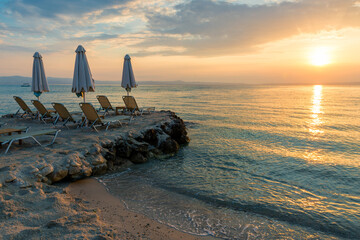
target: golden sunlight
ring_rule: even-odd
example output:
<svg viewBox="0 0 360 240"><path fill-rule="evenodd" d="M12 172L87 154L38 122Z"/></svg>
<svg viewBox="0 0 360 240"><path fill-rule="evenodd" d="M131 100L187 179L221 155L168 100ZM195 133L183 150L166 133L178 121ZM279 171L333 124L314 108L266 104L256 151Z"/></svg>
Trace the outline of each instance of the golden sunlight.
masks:
<svg viewBox="0 0 360 240"><path fill-rule="evenodd" d="M330 50L327 48L323 47L319 47L315 49L309 54L309 60L311 65L318 66L323 66L327 65L331 63Z"/></svg>

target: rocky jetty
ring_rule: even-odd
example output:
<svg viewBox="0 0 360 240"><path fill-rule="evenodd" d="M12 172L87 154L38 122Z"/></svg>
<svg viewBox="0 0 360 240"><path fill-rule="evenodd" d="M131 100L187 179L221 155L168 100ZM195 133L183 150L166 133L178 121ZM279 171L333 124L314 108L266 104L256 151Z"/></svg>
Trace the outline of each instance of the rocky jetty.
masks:
<svg viewBox="0 0 360 240"><path fill-rule="evenodd" d="M50 184L65 180L76 180L94 175L98 175L103 174L109 171L116 171L121 168L134 164L146 163L149 159L165 155L170 155L175 153L179 150L180 146L186 144L190 141L187 135L187 131L184 121L175 115L177 114L168 111L160 113L166 116L159 119L162 121L153 121L154 124L146 124L144 128L127 129L122 128L122 131L117 132L117 129L111 130L113 135L117 133L119 134L113 138L99 136L96 141L90 141L86 148L62 149L53 150L52 155L47 155L39 152L40 160L28 165L10 164L4 167L0 168L0 186L9 183L16 183L22 187L26 187L30 186L36 182L42 182ZM151 115L146 117L151 120Z"/></svg>

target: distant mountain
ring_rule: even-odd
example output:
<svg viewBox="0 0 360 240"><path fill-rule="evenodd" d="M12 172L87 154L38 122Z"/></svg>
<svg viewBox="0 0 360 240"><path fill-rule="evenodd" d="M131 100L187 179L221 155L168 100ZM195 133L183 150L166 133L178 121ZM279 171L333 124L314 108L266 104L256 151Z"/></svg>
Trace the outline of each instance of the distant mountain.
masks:
<svg viewBox="0 0 360 240"><path fill-rule="evenodd" d="M20 85L24 83L30 83L31 85L32 79L31 77L17 76L0 76L0 85ZM191 82L187 82L179 80L175 81L144 81L136 82L140 85L185 85L210 84L212 83ZM49 85L54 84L72 84L72 78L61 78L49 77L47 78ZM122 81L103 81L95 80L95 83L98 84L103 85L107 84L112 85L120 85Z"/></svg>
<svg viewBox="0 0 360 240"><path fill-rule="evenodd" d="M30 83L31 85L32 79L31 77L17 76L0 76L0 85L20 85L24 83ZM58 78L48 77L47 79L49 84L70 84L72 83L72 79L68 78Z"/></svg>

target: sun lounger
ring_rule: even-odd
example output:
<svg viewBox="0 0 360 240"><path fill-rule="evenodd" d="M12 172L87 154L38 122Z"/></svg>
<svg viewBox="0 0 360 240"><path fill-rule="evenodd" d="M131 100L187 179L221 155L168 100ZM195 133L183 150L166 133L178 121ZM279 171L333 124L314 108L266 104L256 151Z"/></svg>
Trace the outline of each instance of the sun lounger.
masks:
<svg viewBox="0 0 360 240"><path fill-rule="evenodd" d="M85 123L85 121L89 121L90 125L90 128L94 128L95 132L96 130L97 132L96 125L99 125L106 126L106 130L108 129L111 123L119 123L122 127L122 122L120 121L131 121L131 117L127 116L120 115L112 117L109 117L105 119L104 115L99 115L91 103L79 103L80 107L85 115L86 119L83 120L82 127Z"/></svg>
<svg viewBox="0 0 360 240"><path fill-rule="evenodd" d="M134 97L132 96L124 96L122 97L126 107L126 111L127 110L131 112L131 114L135 115L138 112L141 116L144 112L148 112L150 115L150 113L155 111L155 107L145 107L139 108Z"/></svg>
<svg viewBox="0 0 360 240"><path fill-rule="evenodd" d="M40 118L45 124L46 122L46 120L51 119L55 116L56 111L51 109L47 109L40 101L36 100L31 100L32 104L35 106L38 111Z"/></svg>
<svg viewBox="0 0 360 240"><path fill-rule="evenodd" d="M61 118L63 122L63 126L68 127L65 125L69 122L77 123L78 125L79 126L80 126L82 119L81 113L75 114L71 114L63 104L59 103L52 103L52 105L56 111L57 112L57 116L55 122L54 120L54 125L58 123L59 118Z"/></svg>
<svg viewBox="0 0 360 240"><path fill-rule="evenodd" d="M96 96L96 97L99 102L101 106L100 105L99 111L104 110L105 114L110 110L116 111L115 110L112 106L108 98L106 98L108 97L103 95L100 95Z"/></svg>
<svg viewBox="0 0 360 240"><path fill-rule="evenodd" d="M31 132L29 132L18 134L6 136L0 136L0 141L1 145L8 144L8 146L5 152L5 154L8 152L11 146L14 141L23 140L29 138L31 138L37 143L41 146L48 146L54 143L55 140L58 134L61 130L58 130L52 129L50 130L42 130ZM35 137L41 136L43 135L52 135L54 136L50 144L44 145L41 144Z"/></svg>
<svg viewBox="0 0 360 240"><path fill-rule="evenodd" d="M30 116L32 119L37 113L32 112L32 111L28 106L22 99L22 98L15 96L13 96L13 97L20 107L16 113L14 114L16 115L21 111L19 110L23 110L24 111L22 115L19 117L23 117Z"/></svg>

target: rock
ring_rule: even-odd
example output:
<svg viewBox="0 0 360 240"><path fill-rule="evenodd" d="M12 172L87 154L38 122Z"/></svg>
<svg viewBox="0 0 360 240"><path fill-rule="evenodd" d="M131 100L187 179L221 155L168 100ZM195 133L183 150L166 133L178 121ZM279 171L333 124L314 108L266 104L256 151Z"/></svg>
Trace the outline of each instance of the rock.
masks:
<svg viewBox="0 0 360 240"><path fill-rule="evenodd" d="M168 140L162 142L159 147L160 150L166 154L174 153L178 151L179 149L180 148L178 143L174 140L170 138L166 139Z"/></svg>
<svg viewBox="0 0 360 240"><path fill-rule="evenodd" d="M158 145L158 141L157 132L155 129L148 129L148 131L147 129L143 135L143 140L148 143L154 146L157 146Z"/></svg>
<svg viewBox="0 0 360 240"><path fill-rule="evenodd" d="M110 149L102 149L102 156L108 161L114 161L115 159L115 154L114 152L109 150Z"/></svg>
<svg viewBox="0 0 360 240"><path fill-rule="evenodd" d="M35 167L32 171L31 169L31 173L35 175L39 173L40 170L39 169Z"/></svg>
<svg viewBox="0 0 360 240"><path fill-rule="evenodd" d="M57 182L65 178L68 174L69 170L66 168L61 168L59 167L55 169L48 177L52 182Z"/></svg>
<svg viewBox="0 0 360 240"><path fill-rule="evenodd" d="M91 176L92 172L92 168L83 166L82 172L84 176L88 177Z"/></svg>
<svg viewBox="0 0 360 240"><path fill-rule="evenodd" d="M190 140L187 135L186 127L185 124L182 119L178 118L175 114L175 116L171 123L164 123L161 127L164 131L166 133L173 139L179 143L180 144L185 144L189 142Z"/></svg>
<svg viewBox="0 0 360 240"><path fill-rule="evenodd" d="M93 175L98 175L105 174L108 168L108 166L105 162L104 164L98 165L93 167L92 172Z"/></svg>
<svg viewBox="0 0 360 240"><path fill-rule="evenodd" d="M147 162L148 159L142 154L139 152L135 153L133 153L130 159L131 161L132 162L138 164Z"/></svg>
<svg viewBox="0 0 360 240"><path fill-rule="evenodd" d="M48 228L61 227L64 225L60 223L55 220L52 220L50 221L44 226Z"/></svg>
<svg viewBox="0 0 360 240"><path fill-rule="evenodd" d="M95 155L100 153L101 151L101 146L98 144L93 144L89 151L90 154Z"/></svg>
<svg viewBox="0 0 360 240"><path fill-rule="evenodd" d="M54 167L53 166L49 164L50 165L48 165L40 170L40 172L42 176L46 176L54 171Z"/></svg>
<svg viewBox="0 0 360 240"><path fill-rule="evenodd" d="M18 183L21 189L22 188L27 188L32 186L32 184L31 183L27 181L21 180L18 179L19 182Z"/></svg>
<svg viewBox="0 0 360 240"><path fill-rule="evenodd" d="M110 140L108 139L106 139L101 142L101 146L104 148L111 149L113 147L114 143Z"/></svg>
<svg viewBox="0 0 360 240"><path fill-rule="evenodd" d="M102 155L99 154L97 155L92 157L91 162L92 165L94 166L102 164L107 161L105 159Z"/></svg>
<svg viewBox="0 0 360 240"><path fill-rule="evenodd" d="M70 175L74 175L80 173L82 169L82 167L80 166L70 166L68 174Z"/></svg>
<svg viewBox="0 0 360 240"><path fill-rule="evenodd" d="M112 163L115 165L123 165L127 160L128 162L128 158L116 157L114 161Z"/></svg>
<svg viewBox="0 0 360 240"><path fill-rule="evenodd" d="M15 181L16 180L16 176L14 174L10 173L5 177L5 183L9 183Z"/></svg>
<svg viewBox="0 0 360 240"><path fill-rule="evenodd" d="M129 139L128 142L130 145L130 149L131 147L132 152L139 152L144 153L148 152L148 144L144 142L140 142L134 139Z"/></svg>
<svg viewBox="0 0 360 240"><path fill-rule="evenodd" d="M131 154L132 150L128 144L124 141L120 142L116 142L118 143L114 146L115 150L115 156L118 157L122 157L129 158Z"/></svg>

